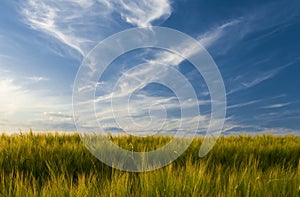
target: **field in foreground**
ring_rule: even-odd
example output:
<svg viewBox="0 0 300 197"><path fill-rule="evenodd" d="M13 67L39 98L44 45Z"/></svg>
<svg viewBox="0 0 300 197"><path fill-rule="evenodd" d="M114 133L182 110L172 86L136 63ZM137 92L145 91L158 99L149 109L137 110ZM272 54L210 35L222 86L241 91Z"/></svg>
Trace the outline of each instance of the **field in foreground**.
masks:
<svg viewBox="0 0 300 197"><path fill-rule="evenodd" d="M197 156L199 148L202 142L203 138L196 138L188 150L178 159L170 165L155 171L143 173L136 173L124 172L110 168L93 157L84 146L78 135L40 134L25 134L9 136L5 135L0 136L0 196L300 196L300 137L293 136L277 137L268 135L251 137L252 136L221 137L211 152L202 159ZM137 150L143 150L145 146L154 148L166 144L171 138L167 137L149 137L145 138L127 137L114 137L114 142L125 148L129 149L133 147Z"/></svg>

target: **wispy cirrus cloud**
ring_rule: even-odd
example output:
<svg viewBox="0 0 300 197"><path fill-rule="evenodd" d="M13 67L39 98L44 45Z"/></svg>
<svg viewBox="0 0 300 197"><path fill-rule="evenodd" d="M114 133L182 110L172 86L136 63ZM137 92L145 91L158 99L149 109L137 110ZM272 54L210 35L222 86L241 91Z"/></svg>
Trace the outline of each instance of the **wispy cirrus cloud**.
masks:
<svg viewBox="0 0 300 197"><path fill-rule="evenodd" d="M21 10L24 17L24 22L32 28L41 32L58 40L62 43L76 50L83 56L89 51L94 44L95 39L99 39L98 34L92 34L95 38L91 40L91 33L94 33L101 23L96 26L95 22L99 18L106 16L109 11L100 5L96 6L96 2L91 0L79 1L65 0L53 1L55 0L45 1L41 1L30 0L22 2Z"/></svg>
<svg viewBox="0 0 300 197"><path fill-rule="evenodd" d="M243 107L247 107L247 106L256 104L265 102L269 102L273 100L273 103L275 99L279 99L287 96L285 95L277 95L279 96L275 96L268 98L253 100L245 102L239 103L234 104L230 105L227 106L227 109L233 109Z"/></svg>
<svg viewBox="0 0 300 197"><path fill-rule="evenodd" d="M170 0L115 0L110 0L112 1L107 0L106 2L109 7L112 8L121 15L122 19L128 23L140 27L150 27L154 21L159 20L165 20L171 15L172 11L171 4Z"/></svg>
<svg viewBox="0 0 300 197"><path fill-rule="evenodd" d="M171 14L172 10L170 0L152 0L148 1L144 0L123 1L111 0L113 1L103 0L83 0L79 1L73 0L53 0L43 1L27 0L21 3L21 11L24 18L24 22L32 28L56 39L61 43L79 52L81 56L85 56L96 44L110 34L123 30L122 26L128 23L135 26L142 27L149 27L154 21L167 19ZM115 13L119 14L124 21L121 21L112 15Z"/></svg>
<svg viewBox="0 0 300 197"><path fill-rule="evenodd" d="M263 107L261 108L268 109L281 108L287 106L291 104L292 103L289 102L285 103L280 103L269 105Z"/></svg>
<svg viewBox="0 0 300 197"><path fill-rule="evenodd" d="M203 46L207 48L211 46L217 42L220 39L227 34L231 32L232 31L230 31L232 27L236 27L242 20L240 19L235 19L220 25L198 36L198 40Z"/></svg>
<svg viewBox="0 0 300 197"><path fill-rule="evenodd" d="M299 133L297 129L288 128L284 127L262 127L264 126L241 124L232 122L230 123L226 122L228 123L224 126L224 132L221 134L226 135L258 135L263 134L282 135L295 135L299 136Z"/></svg>
<svg viewBox="0 0 300 197"><path fill-rule="evenodd" d="M247 102L235 104L228 106L227 105L227 109L232 109L237 108L244 107L258 103L259 103L261 102L266 100L262 99L258 99L260 100L255 100Z"/></svg>
<svg viewBox="0 0 300 197"><path fill-rule="evenodd" d="M164 64L169 65L177 66L182 63L185 59L190 57L199 52L199 48L195 48L193 44L191 43L185 42L181 42L183 43L177 43L176 49L181 52L180 56L176 54L166 51L157 53L155 58L148 62L156 63L155 62ZM227 30L230 30L231 27L234 27L240 23L240 20L236 19L222 24L206 32L199 35L195 40L199 42L204 48L207 48L213 45L218 42L219 38L220 39L227 34Z"/></svg>
<svg viewBox="0 0 300 197"><path fill-rule="evenodd" d="M258 74L252 75L252 73L247 73L237 77L234 78L238 79L234 82L238 84L240 84L227 92L227 95L230 95L239 91L251 88L261 83L274 77L278 74L284 69L288 67L294 63L295 62L292 62L287 64L273 69L268 71L261 72Z"/></svg>
<svg viewBox="0 0 300 197"><path fill-rule="evenodd" d="M28 79L28 80L35 83L45 81L49 81L50 79L46 77L36 76L31 76L33 77L29 77L25 78Z"/></svg>
<svg viewBox="0 0 300 197"><path fill-rule="evenodd" d="M278 69L276 69L266 72L262 73L257 77L252 80L246 82L242 82L242 84L243 88L248 89L246 88L250 88L259 84L264 81L272 78L279 72Z"/></svg>

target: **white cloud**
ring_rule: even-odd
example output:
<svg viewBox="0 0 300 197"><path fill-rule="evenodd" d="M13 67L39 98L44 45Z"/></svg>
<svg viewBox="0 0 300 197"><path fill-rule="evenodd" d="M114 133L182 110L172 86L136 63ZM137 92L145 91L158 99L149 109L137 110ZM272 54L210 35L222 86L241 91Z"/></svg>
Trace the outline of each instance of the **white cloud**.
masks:
<svg viewBox="0 0 300 197"><path fill-rule="evenodd" d="M88 9L94 4L93 1L82 1L62 0L56 1L52 0L48 1L41 1L29 0L22 3L22 13L24 16L24 21L32 28L42 32L53 37L57 39L62 43L78 51L81 55L85 55L90 49L93 45L92 40L86 35L93 27L88 20L95 20L96 17L93 15L97 15L94 10ZM99 9L99 13L102 13L103 10ZM87 12L91 11L91 13Z"/></svg>
<svg viewBox="0 0 300 197"><path fill-rule="evenodd" d="M106 0L51 0L46 1L26 0L21 5L21 10L24 17L24 22L32 28L41 32L58 40L62 43L79 52L84 57L97 43L110 34L122 30L122 24L117 19L113 18L112 13L116 12L121 15L125 22L141 27L148 27L155 21L159 19L163 20L169 17L171 13L171 6L169 0L140 0L124 1L114 0L110 1ZM69 54L73 54L70 50Z"/></svg>
<svg viewBox="0 0 300 197"><path fill-rule="evenodd" d="M281 103L269 105L262 107L262 108L266 109L281 108L291 104L292 103L287 102L289 103Z"/></svg>
<svg viewBox="0 0 300 197"><path fill-rule="evenodd" d="M25 78L35 83L43 81L48 81L49 79L49 78L38 76L40 77L36 76L32 76L34 77L29 77Z"/></svg>
<svg viewBox="0 0 300 197"><path fill-rule="evenodd" d="M188 58L199 52L200 48L199 47L195 47L195 44L189 43L186 41L187 42L177 43L176 50L181 52L180 56L176 54L172 53L168 51L161 51L157 53L155 58L154 60L150 60L149 62L154 63L159 63L169 65L177 66L186 59L182 58L184 57ZM236 25L241 21L238 20L233 20L216 27L213 29L198 36L197 41L205 48L209 47L213 45L226 34L225 30Z"/></svg>
<svg viewBox="0 0 300 197"><path fill-rule="evenodd" d="M162 64L175 66L179 66L179 64L185 60L184 57L188 58L193 55L200 51L198 47L196 47L196 49L194 44L186 43L179 43L177 47L174 48L178 50L176 51L181 51L181 55L184 56L182 57L174 53L168 51L158 52L153 60L149 60L148 62L153 63L158 63Z"/></svg>
<svg viewBox="0 0 300 197"><path fill-rule="evenodd" d="M257 124L253 125L254 124L240 123L235 121L233 117L227 117L226 120L222 133L222 135L259 135L264 134L283 135L299 135L299 134L298 130L286 127L269 127L261 126Z"/></svg>
<svg viewBox="0 0 300 197"><path fill-rule="evenodd" d="M214 44L226 34L226 30L230 30L230 27L234 27L235 26L241 22L240 20L236 19L223 24L201 35L197 38L200 43L205 47L207 48L213 45Z"/></svg>
<svg viewBox="0 0 300 197"><path fill-rule="evenodd" d="M149 27L151 26L153 21L160 19L166 19L171 15L172 9L171 11L171 6L169 0L112 0L114 1L110 1L114 4L114 9L121 14L122 18L127 22L133 25L135 25L139 27Z"/></svg>
<svg viewBox="0 0 300 197"><path fill-rule="evenodd" d="M262 99L258 99L260 100L255 100L243 103L240 103L228 106L227 109L231 109L243 107L258 103L266 100Z"/></svg>
<svg viewBox="0 0 300 197"><path fill-rule="evenodd" d="M239 85L233 88L229 91L228 90L227 95L229 95L237 92L243 90L253 87L261 83L274 77L278 74L280 73L280 71L286 68L294 63L295 62L291 62L287 64L277 68L275 68L271 70L259 73L251 74L253 73L248 73L235 77L237 80L234 82ZM256 76L253 78L248 76L251 75ZM242 82L238 82L238 80L242 80Z"/></svg>
<svg viewBox="0 0 300 197"><path fill-rule="evenodd" d="M262 99L252 100L247 102L239 103L227 106L227 109L231 109L243 107L259 103L264 102L270 102L270 100L273 100L287 96L283 94L281 95L275 96L268 98Z"/></svg>
<svg viewBox="0 0 300 197"><path fill-rule="evenodd" d="M250 88L259 84L264 81L274 77L278 72L277 69L275 70L271 70L271 71L260 74L259 76L252 80L247 82L243 82L242 85L245 89Z"/></svg>

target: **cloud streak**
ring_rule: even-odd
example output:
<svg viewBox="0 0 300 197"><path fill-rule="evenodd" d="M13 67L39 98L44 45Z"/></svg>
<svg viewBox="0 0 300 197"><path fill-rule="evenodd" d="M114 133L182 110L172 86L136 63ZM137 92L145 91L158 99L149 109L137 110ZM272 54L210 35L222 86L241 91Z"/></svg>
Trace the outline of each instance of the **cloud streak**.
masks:
<svg viewBox="0 0 300 197"><path fill-rule="evenodd" d="M43 77L39 76L41 77L35 76L31 77L29 77L25 78L32 82L35 83L41 82L44 81L49 81L49 78Z"/></svg>
<svg viewBox="0 0 300 197"><path fill-rule="evenodd" d="M253 73L249 73L241 75L237 77L234 78L238 79L234 82L240 84L234 88L233 88L227 92L227 95L230 95L237 92L251 88L259 84L276 76L282 70L293 64L295 62L293 62L282 66L268 71L262 72L261 71L258 75L256 72L255 77L255 78L248 77ZM238 82L239 81L241 82Z"/></svg>
<svg viewBox="0 0 300 197"><path fill-rule="evenodd" d="M199 35L197 39L203 46L207 48L211 46L224 36L229 32L230 32L230 28L234 27L240 23L241 23L241 20L239 19L235 19L216 27L209 31L204 33L204 34Z"/></svg>
<svg viewBox="0 0 300 197"><path fill-rule="evenodd" d="M267 109L281 108L287 106L291 104L292 103L276 103L278 104L274 104L262 107L262 108Z"/></svg>

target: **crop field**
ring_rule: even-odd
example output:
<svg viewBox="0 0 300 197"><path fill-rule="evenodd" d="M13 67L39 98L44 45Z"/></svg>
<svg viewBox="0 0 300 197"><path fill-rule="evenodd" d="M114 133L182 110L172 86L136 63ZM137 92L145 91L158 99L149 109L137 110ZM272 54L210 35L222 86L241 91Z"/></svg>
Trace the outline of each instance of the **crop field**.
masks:
<svg viewBox="0 0 300 197"><path fill-rule="evenodd" d="M126 172L114 169L97 160L85 147L78 135L74 134L30 134L0 135L0 196L122 196L258 196L300 196L300 137L294 136L274 136L270 135L252 136L236 136L220 137L212 150L203 158L198 158L198 151L204 138L196 137L188 150L175 161L169 165L155 171L138 173ZM111 138L115 143L124 148L135 151L153 149L162 146L172 139L169 137L147 137L143 138L133 137L117 136Z"/></svg>

